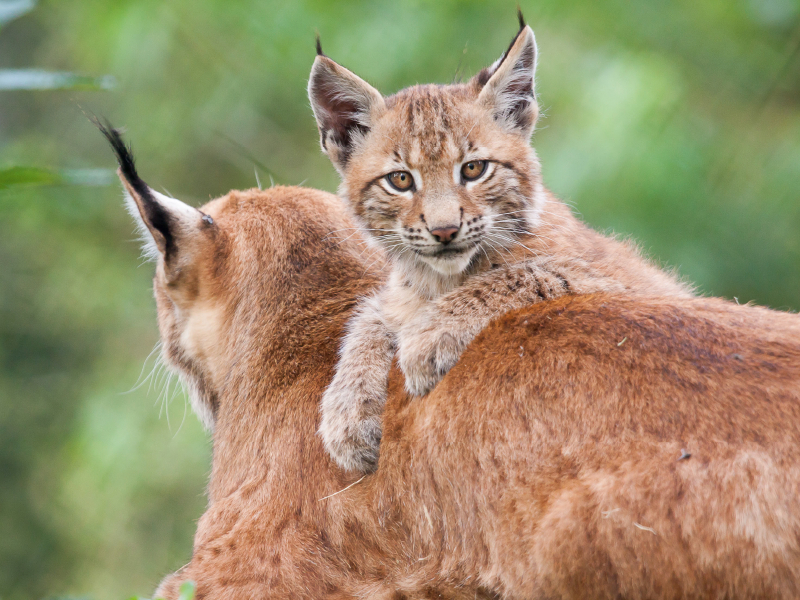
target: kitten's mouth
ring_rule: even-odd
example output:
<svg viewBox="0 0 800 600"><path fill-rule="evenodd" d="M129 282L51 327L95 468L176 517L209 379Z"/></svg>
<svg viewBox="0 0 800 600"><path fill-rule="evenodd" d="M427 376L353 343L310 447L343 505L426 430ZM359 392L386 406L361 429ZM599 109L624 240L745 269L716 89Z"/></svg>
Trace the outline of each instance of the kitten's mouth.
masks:
<svg viewBox="0 0 800 600"><path fill-rule="evenodd" d="M448 246L446 246L436 251L430 255L439 258L443 258L456 257L466 252L471 248L467 247L460 247L456 248Z"/></svg>
<svg viewBox="0 0 800 600"><path fill-rule="evenodd" d="M423 252L414 250L418 257L431 268L440 273L448 276L452 276L462 272L467 269L479 248L478 244L470 244L465 246L455 247L446 247L440 248L433 252Z"/></svg>
<svg viewBox="0 0 800 600"><path fill-rule="evenodd" d="M414 251L424 258L433 259L441 259L445 260L452 259L456 259L472 254L478 245L478 241L474 242L463 243L456 246L452 245L441 246L432 250L428 251L414 248Z"/></svg>

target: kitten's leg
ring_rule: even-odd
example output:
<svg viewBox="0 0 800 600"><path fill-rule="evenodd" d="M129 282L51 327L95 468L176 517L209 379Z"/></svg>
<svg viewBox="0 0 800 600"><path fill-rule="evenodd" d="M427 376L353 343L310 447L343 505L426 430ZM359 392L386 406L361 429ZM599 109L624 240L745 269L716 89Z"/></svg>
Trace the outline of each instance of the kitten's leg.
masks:
<svg viewBox="0 0 800 600"><path fill-rule="evenodd" d="M429 392L453 366L469 343L492 319L513 310L570 293L582 293L586 291L622 291L621 284L596 273L574 261L569 266L551 262L536 263L532 261L503 267L472 277L457 289L438 298L430 308L411 322L405 324L398 334L398 354L399 364L405 376L406 388L412 394L422 396Z"/></svg>
<svg viewBox="0 0 800 600"><path fill-rule="evenodd" d="M363 302L358 313L348 322L348 331L343 341L335 376L323 395L321 406L322 418L319 431L326 449L333 459L344 469L368 472L373 471L377 465L382 428L381 418L387 394L387 380L395 350L394 337L382 318L377 299L373 297Z"/></svg>

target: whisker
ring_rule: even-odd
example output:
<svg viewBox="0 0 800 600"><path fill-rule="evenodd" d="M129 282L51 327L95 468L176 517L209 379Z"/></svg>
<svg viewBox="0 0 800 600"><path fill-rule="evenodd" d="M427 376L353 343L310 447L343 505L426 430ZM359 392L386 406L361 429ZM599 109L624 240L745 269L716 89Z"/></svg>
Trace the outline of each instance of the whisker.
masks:
<svg viewBox="0 0 800 600"><path fill-rule="evenodd" d="M478 248L483 252L490 266L492 265L492 261L482 244L478 244Z"/></svg>
<svg viewBox="0 0 800 600"><path fill-rule="evenodd" d="M174 435L172 439L175 439L181 430L186 418L188 402L186 397L184 393L184 409L182 418L178 428ZM185 392L185 389L183 389L183 383L184 382L180 381L180 389Z"/></svg>
<svg viewBox="0 0 800 600"><path fill-rule="evenodd" d="M537 231L531 234L537 238L543 239L551 242L556 243L556 240ZM503 227L498 227L493 230L494 231L505 233L512 235L516 235L516 232L507 228Z"/></svg>
<svg viewBox="0 0 800 600"><path fill-rule="evenodd" d="M362 275L363 276L380 260L380 256L378 258L372 261L366 266ZM396 257L402 256L403 252L402 252Z"/></svg>
<svg viewBox="0 0 800 600"><path fill-rule="evenodd" d="M513 244L520 246L535 256L533 257L539 258L544 255L540 253L529 248L520 242L519 241L507 238L503 238L505 239ZM499 240L493 240L497 242Z"/></svg>
<svg viewBox="0 0 800 600"><path fill-rule="evenodd" d="M143 363L141 371L132 388L125 392L119 393L122 395L126 395L131 393L141 387L152 375L153 371L152 369L146 377L142 378L144 372L151 357L160 350L162 344L161 340L158 340L151 351L145 359ZM154 369L159 359L156 356L156 361L153 368Z"/></svg>
<svg viewBox="0 0 800 600"><path fill-rule="evenodd" d="M500 233L494 231L488 234L495 237L506 240L509 242L519 245L533 253L537 253L537 251L529 248L523 244L518 240L511 237L505 236Z"/></svg>
<svg viewBox="0 0 800 600"><path fill-rule="evenodd" d="M167 411L167 415L168 427L171 432L171 426L169 420L169 408L176 396L183 391L182 382L179 377L170 377L170 387L173 381L175 384L174 389L170 395L168 389L167 394L166 401ZM186 402L184 401L184 417L185 419ZM178 431L174 434L176 435L180 429L180 425ZM180 424L182 427L183 418Z"/></svg>
<svg viewBox="0 0 800 600"><path fill-rule="evenodd" d="M491 241L487 238L484 238L484 240L492 249L503 261L506 265L506 266L510 267L509 263L507 261L503 255Z"/></svg>
<svg viewBox="0 0 800 600"><path fill-rule="evenodd" d="M343 231L361 230L362 231L386 231L382 229L368 228L361 227L355 226L357 227L350 227L333 230L329 232L322 238L324 239L335 233Z"/></svg>
<svg viewBox="0 0 800 600"><path fill-rule="evenodd" d="M492 224L501 223L525 223L525 219L521 217L517 217L519 218L501 219L492 220Z"/></svg>
<svg viewBox="0 0 800 600"><path fill-rule="evenodd" d="M476 127L480 120L480 117L478 120L477 118L475 122L473 125L467 133L465 137L468 137L472 130Z"/></svg>
<svg viewBox="0 0 800 600"><path fill-rule="evenodd" d="M167 430L172 431L172 426L169 421L169 389L172 382L172 370L167 375L167 379L164 383L164 387L161 391L161 405L164 409L164 414L167 415Z"/></svg>
<svg viewBox="0 0 800 600"><path fill-rule="evenodd" d="M154 366L153 372L154 376L152 377L148 386L148 395L154 387L160 386L160 380L163 374L164 369L166 368L163 362L163 360L159 359Z"/></svg>
<svg viewBox="0 0 800 600"><path fill-rule="evenodd" d="M494 217L498 217L507 215L523 213L523 212L527 212L531 209L525 208L524 209L520 209L503 213L492 214L489 216Z"/></svg>

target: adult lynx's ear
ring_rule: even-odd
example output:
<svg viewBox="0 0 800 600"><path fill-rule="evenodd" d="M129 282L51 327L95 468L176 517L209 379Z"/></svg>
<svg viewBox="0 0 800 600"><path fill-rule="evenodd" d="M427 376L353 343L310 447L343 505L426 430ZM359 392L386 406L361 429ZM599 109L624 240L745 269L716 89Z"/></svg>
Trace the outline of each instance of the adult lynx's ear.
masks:
<svg viewBox="0 0 800 600"><path fill-rule="evenodd" d="M473 84L481 88L478 98L478 102L493 112L494 118L506 129L520 134L527 138L531 135L538 116L538 106L535 95L534 82L537 54L537 48L533 30L525 24L520 13L520 30L504 55L491 66L477 74L473 80Z"/></svg>
<svg viewBox="0 0 800 600"><path fill-rule="evenodd" d="M142 238L144 255L153 261L162 256L166 264L176 260L181 242L186 240L202 228L212 226L214 222L211 217L177 199L171 198L152 190L139 176L136 170L132 154L121 138L120 132L109 124L94 122L110 143L116 155L119 165L118 174L125 190L127 209L135 220Z"/></svg>
<svg viewBox="0 0 800 600"><path fill-rule="evenodd" d="M339 172L343 174L354 149L370 129L372 124L385 108L383 97L376 89L347 69L341 66L323 54L318 42L317 49L318 53L311 71L308 87L309 98L319 129L322 149L329 157Z"/></svg>

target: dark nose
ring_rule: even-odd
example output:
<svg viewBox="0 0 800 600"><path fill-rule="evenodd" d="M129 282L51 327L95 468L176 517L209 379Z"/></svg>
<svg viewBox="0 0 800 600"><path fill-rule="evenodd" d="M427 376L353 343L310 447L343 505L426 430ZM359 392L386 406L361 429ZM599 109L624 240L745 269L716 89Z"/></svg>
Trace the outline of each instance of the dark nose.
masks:
<svg viewBox="0 0 800 600"><path fill-rule="evenodd" d="M447 244L453 240L461 227L451 226L446 226L429 230L434 237L439 242L443 244Z"/></svg>

